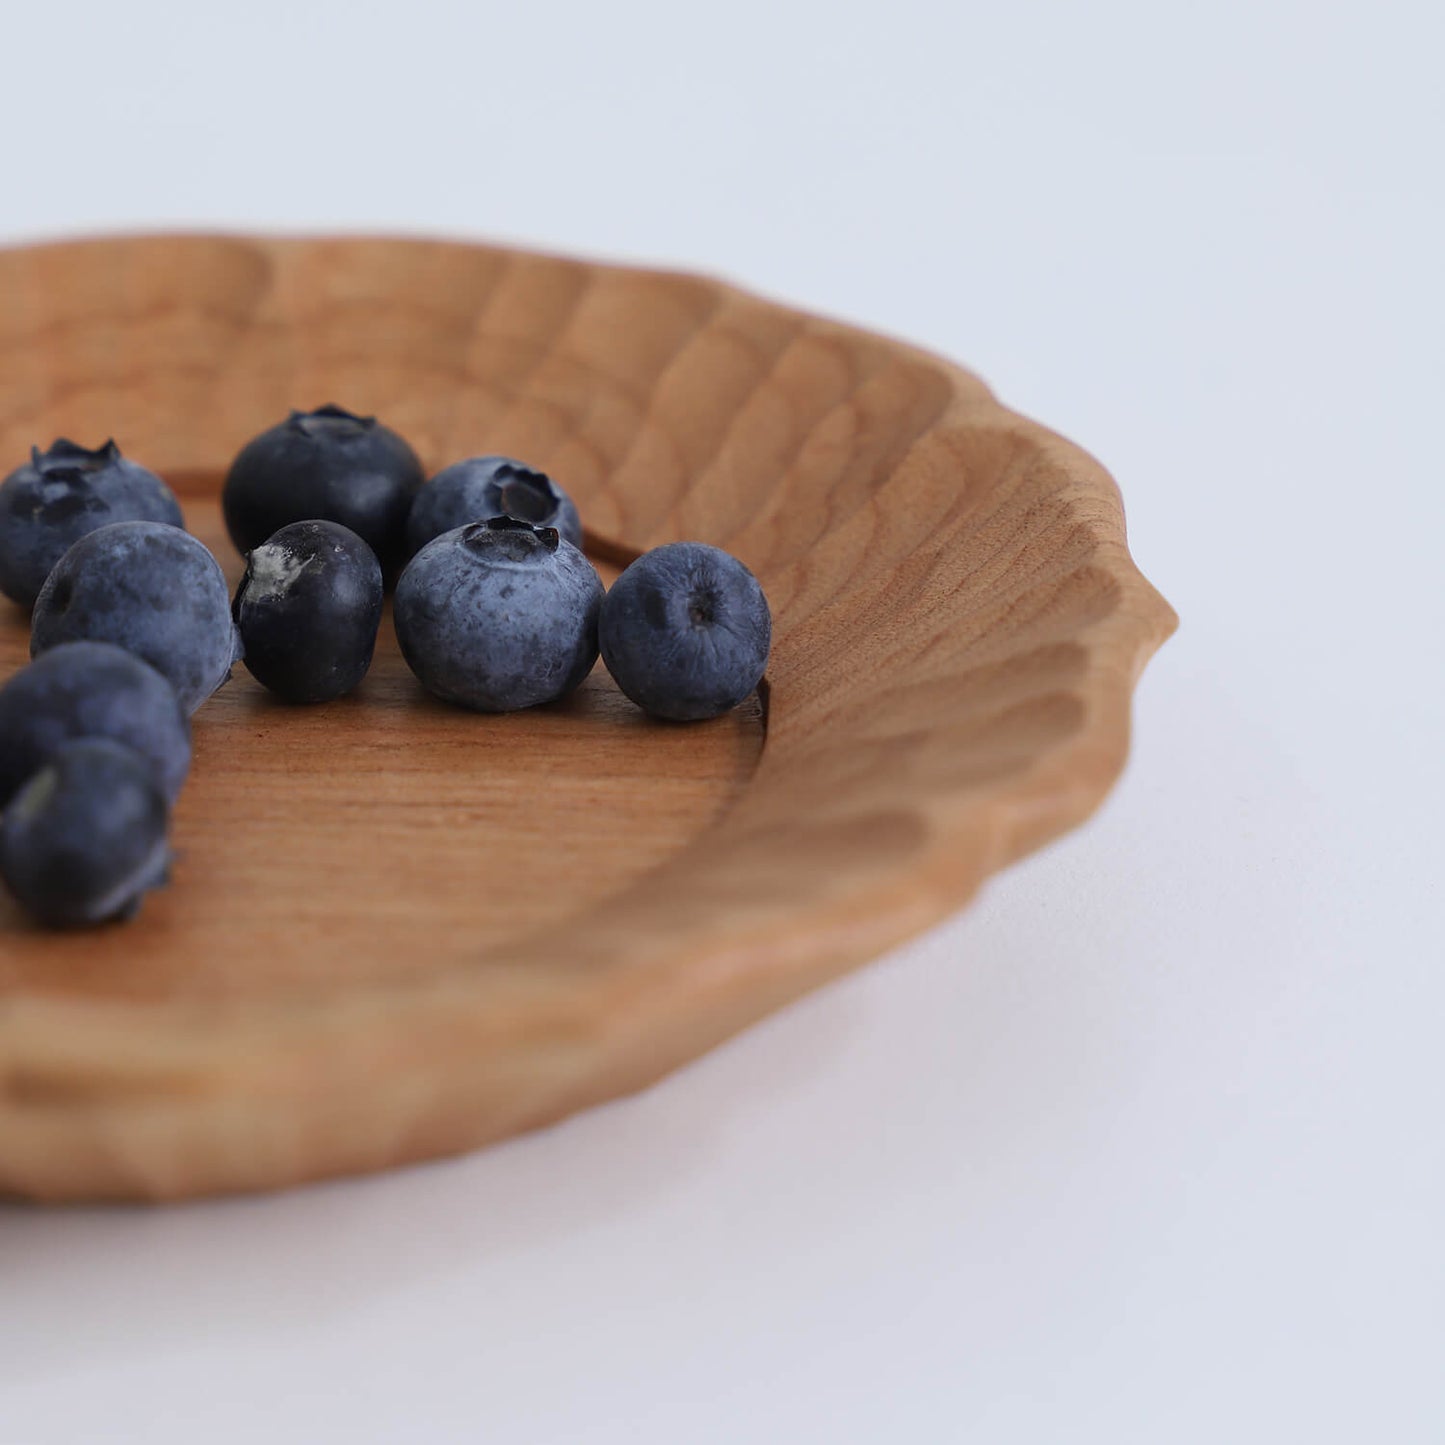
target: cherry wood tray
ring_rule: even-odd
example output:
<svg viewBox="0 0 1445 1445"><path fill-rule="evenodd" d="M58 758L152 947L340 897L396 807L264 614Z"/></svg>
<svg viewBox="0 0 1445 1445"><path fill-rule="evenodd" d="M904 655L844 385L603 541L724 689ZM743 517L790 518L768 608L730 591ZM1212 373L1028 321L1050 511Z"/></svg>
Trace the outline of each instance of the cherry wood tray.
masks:
<svg viewBox="0 0 1445 1445"><path fill-rule="evenodd" d="M647 1084L773 1010L962 906L989 874L1079 822L1100 802L1125 761L1133 684L1175 619L1129 558L1118 490L1100 466L1071 444L1008 410L969 372L902 344L779 306L710 280L481 246L413 241L150 236L0 251L0 472L60 434L94 445L108 436L173 482L192 528L239 575L216 505L221 475L239 445L292 408L332 401L378 415L412 439L429 468L478 451L514 453L548 469L576 496L603 571L664 540L692 537L728 547L757 571L775 611L775 648L761 697L723 720L685 727L646 722L599 669L569 704L501 718L471 715L428 701L403 666L386 621L374 670L356 696L309 710L275 704L244 671L196 716L194 772L175 816L176 879L133 923L83 935L45 935L0 901L0 1192L42 1199L166 1198L275 1187L467 1150ZM26 619L0 608L0 677L26 660Z"/></svg>

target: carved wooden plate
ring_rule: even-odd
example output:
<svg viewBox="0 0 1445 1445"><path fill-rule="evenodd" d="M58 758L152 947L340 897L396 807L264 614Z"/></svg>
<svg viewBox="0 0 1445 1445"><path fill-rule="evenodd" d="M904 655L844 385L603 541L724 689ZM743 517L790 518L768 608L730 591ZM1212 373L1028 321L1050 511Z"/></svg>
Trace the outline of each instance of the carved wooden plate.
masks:
<svg viewBox="0 0 1445 1445"><path fill-rule="evenodd" d="M614 563L669 538L705 539L738 553L760 576L775 612L775 646L763 699L711 724L648 724L598 670L569 705L505 717L474 716L429 702L409 677L385 623L376 667L356 696L315 709L281 707L243 673L197 715L195 770L175 817L176 881L131 924L85 935L44 935L0 902L0 1190L43 1199L162 1198L279 1186L466 1150L647 1084L765 1014L958 909L989 874L1085 818L1123 766L1133 683L1175 619L1130 561L1116 486L1084 452L1001 406L977 378L928 354L695 277L598 265L490 247L389 240L267 240L186 236L45 245L0 253L0 472L60 434L94 445L107 436L173 481L193 529L238 573L218 517L218 482L237 447L292 408L333 401L378 415L411 439L430 468L478 451L519 454L552 472L579 500L595 556ZM25 660L26 622L13 607L0 616L0 676Z"/></svg>

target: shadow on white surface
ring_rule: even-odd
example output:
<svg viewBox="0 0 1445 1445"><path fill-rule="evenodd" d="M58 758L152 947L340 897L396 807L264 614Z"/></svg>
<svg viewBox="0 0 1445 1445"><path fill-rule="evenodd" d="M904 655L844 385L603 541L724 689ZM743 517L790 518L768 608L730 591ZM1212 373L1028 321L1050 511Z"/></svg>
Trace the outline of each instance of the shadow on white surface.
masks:
<svg viewBox="0 0 1445 1445"><path fill-rule="evenodd" d="M409 1167L386 1174L324 1182L276 1194L214 1199L164 1206L44 1207L0 1201L0 1387L120 1360L131 1351L147 1356L204 1340L212 1344L324 1328L329 1320L362 1307L384 1305L387 1292L419 1290L440 1276L540 1256L561 1242L659 1208L707 1164L722 1137L810 1078L834 1068L856 1021L848 1007L826 1009L808 1032L806 1052L782 1046L760 1051L705 1112L694 1112L660 1086L472 1155Z"/></svg>

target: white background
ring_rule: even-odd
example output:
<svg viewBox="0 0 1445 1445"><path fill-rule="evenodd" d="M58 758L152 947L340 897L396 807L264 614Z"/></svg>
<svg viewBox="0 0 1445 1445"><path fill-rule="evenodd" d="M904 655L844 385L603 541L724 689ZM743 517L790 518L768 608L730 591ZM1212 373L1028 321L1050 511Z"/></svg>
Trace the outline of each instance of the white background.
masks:
<svg viewBox="0 0 1445 1445"><path fill-rule="evenodd" d="M1445 1438L1442 843L1445 305L1445 22L1429 3L959 3L464 3L127 3L7 7L0 237L167 223L442 231L693 267L921 341L977 367L1007 399L1094 450L1122 482L1136 555L1184 620L1142 683L1130 771L1096 821L995 883L973 910L641 1096L468 1160L276 1198L144 1212L0 1210L0 1445L64 1442L999 1442L1437 1442Z"/></svg>

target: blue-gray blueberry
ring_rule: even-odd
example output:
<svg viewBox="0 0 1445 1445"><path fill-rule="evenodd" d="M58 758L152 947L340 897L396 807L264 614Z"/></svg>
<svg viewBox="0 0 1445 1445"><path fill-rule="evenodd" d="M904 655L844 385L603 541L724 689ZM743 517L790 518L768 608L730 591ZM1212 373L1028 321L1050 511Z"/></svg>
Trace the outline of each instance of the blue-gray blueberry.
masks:
<svg viewBox="0 0 1445 1445"><path fill-rule="evenodd" d="M288 419L251 440L234 459L222 489L223 514L232 540L242 555L251 552L282 527L298 521L319 519L337 522L363 537L388 573L404 560L406 524L413 498L425 477L419 461L407 441L372 417L358 416L330 403L311 412L293 411Z"/></svg>
<svg viewBox="0 0 1445 1445"><path fill-rule="evenodd" d="M285 526L249 554L246 572L234 598L233 613L243 642L245 666L268 690L288 701L306 704L330 700L350 692L359 684L370 666L383 609L383 577L374 552L355 532L333 521L307 520Z"/></svg>
<svg viewBox="0 0 1445 1445"><path fill-rule="evenodd" d="M506 456L482 456L460 461L442 470L418 491L411 505L407 528L408 552L413 555L437 536L462 526L497 516L508 516L535 526L556 528L562 539L581 549L582 529L577 509L567 494L546 474Z"/></svg>
<svg viewBox="0 0 1445 1445"><path fill-rule="evenodd" d="M59 644L84 639L115 643L142 658L169 680L187 711L192 712L229 678L233 663L239 659L239 636L232 621L228 586L218 563L204 545L188 534L168 525L138 521L110 524L82 537L56 562L37 599L32 617L31 652L34 657Z"/></svg>
<svg viewBox="0 0 1445 1445"><path fill-rule="evenodd" d="M190 722L171 684L155 669L130 652L107 642L75 641L53 647L8 679L0 690L0 810L29 778L42 769L61 746L78 738L101 738L124 744L141 756L153 770L165 797L172 803L180 792L191 762Z"/></svg>
<svg viewBox="0 0 1445 1445"><path fill-rule="evenodd" d="M89 532L115 521L142 520L183 526L181 508L161 478L121 454L113 439L93 451L61 437L46 452L32 447L31 459L0 482L0 592L27 608L32 606L51 568L74 542Z"/></svg>
<svg viewBox="0 0 1445 1445"><path fill-rule="evenodd" d="M393 602L397 637L408 665L427 690L444 700L480 711L509 711L559 699L578 687L597 658L597 620L604 589L587 557L551 528L538 528L518 520L501 516L446 532L423 547L401 575Z"/></svg>
<svg viewBox="0 0 1445 1445"><path fill-rule="evenodd" d="M11 801L0 820L0 874L19 903L41 923L56 928L86 927L134 915L145 893L168 881L171 856L167 841L168 809L164 794L148 762L131 749L110 739L86 738L64 743Z"/></svg>
<svg viewBox="0 0 1445 1445"><path fill-rule="evenodd" d="M764 674L771 643L771 614L760 584L745 564L717 547L695 542L678 542L657 547L629 565L609 590L601 612L599 635L602 658L620 688L633 702L655 717L682 722L714 717L736 706L753 691Z"/></svg>

